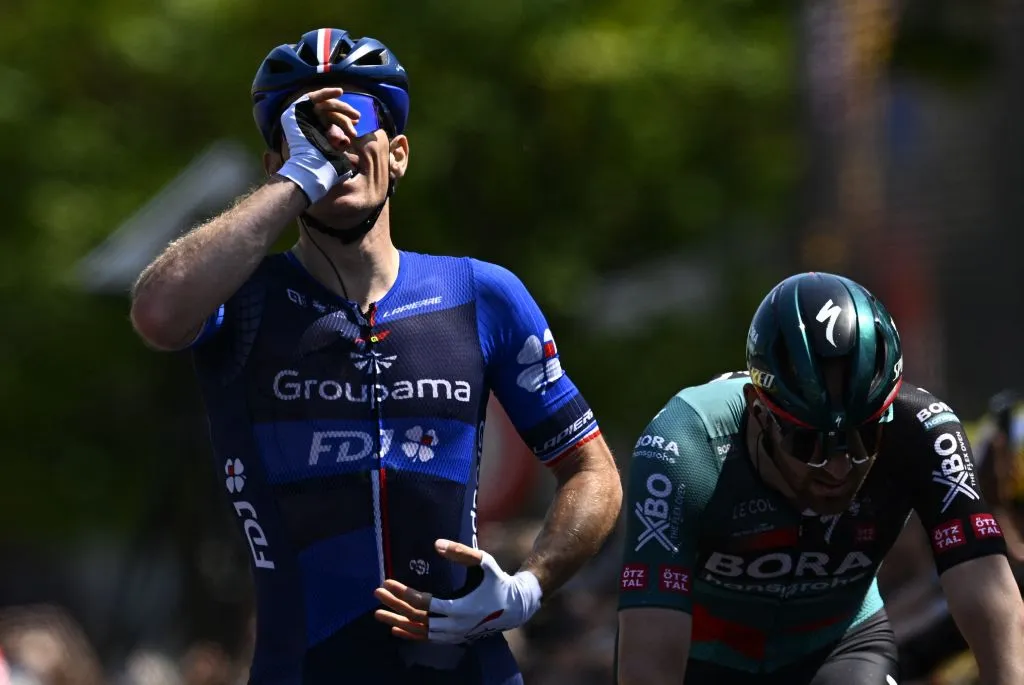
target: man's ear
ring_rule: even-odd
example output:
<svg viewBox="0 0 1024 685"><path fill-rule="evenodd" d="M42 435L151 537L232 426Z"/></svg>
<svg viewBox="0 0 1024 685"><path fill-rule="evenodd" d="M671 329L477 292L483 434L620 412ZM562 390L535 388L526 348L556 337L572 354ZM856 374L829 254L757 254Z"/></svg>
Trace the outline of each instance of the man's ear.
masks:
<svg viewBox="0 0 1024 685"><path fill-rule="evenodd" d="M765 417L767 411L753 384L747 383L743 389L745 402L748 413L762 428L766 428Z"/></svg>
<svg viewBox="0 0 1024 685"><path fill-rule="evenodd" d="M753 408L755 404L760 408L759 398L756 390L752 383L746 383L743 388L744 398L749 409Z"/></svg>
<svg viewBox="0 0 1024 685"><path fill-rule="evenodd" d="M399 134L389 141L389 172L391 177L397 179L402 178L405 174L408 166L409 156L409 149L408 138L404 135Z"/></svg>

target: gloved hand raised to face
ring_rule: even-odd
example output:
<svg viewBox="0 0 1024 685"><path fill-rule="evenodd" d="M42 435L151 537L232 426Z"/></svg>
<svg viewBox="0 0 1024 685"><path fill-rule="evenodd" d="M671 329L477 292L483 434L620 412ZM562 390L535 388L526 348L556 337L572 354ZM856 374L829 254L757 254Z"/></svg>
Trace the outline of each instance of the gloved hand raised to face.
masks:
<svg viewBox="0 0 1024 685"><path fill-rule="evenodd" d="M356 138L355 129L360 117L359 111L337 99L342 89L333 88L320 90L300 97L285 109L280 118L281 131L287 144L289 156L277 174L294 182L305 193L311 205L321 199L331 188L355 175L357 171L343 151ZM321 117L328 119L331 123L327 125Z"/></svg>

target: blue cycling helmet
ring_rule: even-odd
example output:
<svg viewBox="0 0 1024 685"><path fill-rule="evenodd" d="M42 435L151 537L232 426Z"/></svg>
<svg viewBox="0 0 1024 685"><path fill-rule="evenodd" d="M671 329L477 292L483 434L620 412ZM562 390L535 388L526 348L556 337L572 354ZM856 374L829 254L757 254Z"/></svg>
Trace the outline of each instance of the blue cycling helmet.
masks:
<svg viewBox="0 0 1024 685"><path fill-rule="evenodd" d="M352 38L344 29L322 28L304 33L298 43L277 46L265 58L255 76L251 90L254 118L268 147L274 148L280 115L286 102L299 90L339 85L351 85L364 90L381 102L397 133L404 133L408 118L409 102L407 74L395 55L381 42L370 37Z"/></svg>

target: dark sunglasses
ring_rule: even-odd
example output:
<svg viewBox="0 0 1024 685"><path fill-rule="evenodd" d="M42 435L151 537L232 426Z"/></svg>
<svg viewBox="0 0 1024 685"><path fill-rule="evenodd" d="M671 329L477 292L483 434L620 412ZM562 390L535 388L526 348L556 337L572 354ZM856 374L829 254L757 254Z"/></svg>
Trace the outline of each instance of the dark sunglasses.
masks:
<svg viewBox="0 0 1024 685"><path fill-rule="evenodd" d="M394 134L394 127L382 103L368 94L347 92L337 99L350 105L360 113L360 118L354 127L358 138L381 129L391 138Z"/></svg>
<svg viewBox="0 0 1024 685"><path fill-rule="evenodd" d="M355 132L358 138L373 133L378 130L383 129L389 138L395 137L395 128L385 106L378 99L363 93L345 92L338 99L352 107L359 112L360 118L355 124ZM274 139L279 145L281 132L279 124L274 131Z"/></svg>
<svg viewBox="0 0 1024 685"><path fill-rule="evenodd" d="M880 420L869 421L854 428L840 431L825 431L798 426L776 416L772 411L767 412L778 429L783 451L814 469L824 467L836 454L846 454L853 465L864 464L876 455L879 447L882 429Z"/></svg>

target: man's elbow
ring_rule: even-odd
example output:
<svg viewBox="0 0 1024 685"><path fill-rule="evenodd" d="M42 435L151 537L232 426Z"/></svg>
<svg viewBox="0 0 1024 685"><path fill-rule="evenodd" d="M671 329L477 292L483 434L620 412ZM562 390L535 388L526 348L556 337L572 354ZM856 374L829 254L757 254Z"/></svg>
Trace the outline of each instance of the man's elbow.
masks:
<svg viewBox="0 0 1024 685"><path fill-rule="evenodd" d="M623 496L623 490L620 475L613 462L612 466L608 475L608 483L607 504L609 509L617 513L621 509Z"/></svg>
<svg viewBox="0 0 1024 685"><path fill-rule="evenodd" d="M145 294L137 295L133 298L130 313L130 320L135 331L150 347L162 351L172 351L179 350L187 346L190 341L189 331L183 329L175 319L170 307L159 298Z"/></svg>
<svg viewBox="0 0 1024 685"><path fill-rule="evenodd" d="M596 476L597 485L596 490L598 495L610 511L618 512L621 506L623 496L622 479L613 456L603 440L587 455L589 463L584 467Z"/></svg>

